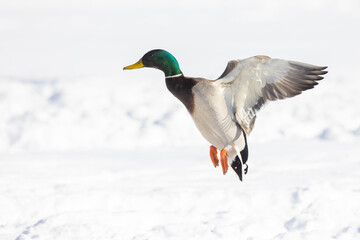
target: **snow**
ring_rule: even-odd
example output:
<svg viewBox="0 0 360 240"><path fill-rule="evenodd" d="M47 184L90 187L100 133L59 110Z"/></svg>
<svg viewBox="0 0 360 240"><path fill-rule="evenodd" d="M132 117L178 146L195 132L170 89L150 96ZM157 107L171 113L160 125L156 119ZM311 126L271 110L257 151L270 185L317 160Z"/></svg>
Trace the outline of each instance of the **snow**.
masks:
<svg viewBox="0 0 360 240"><path fill-rule="evenodd" d="M0 199L2 206L0 218L2 225L0 239L7 239L205 239L230 239L234 238L249 239L332 239L357 239L360 233L359 213L360 191L360 168L358 143L337 144L335 151L327 151L335 146L332 142L315 140L308 142L276 142L270 146L266 144L256 144L252 146L250 167L244 183L240 183L236 175L232 171L223 177L220 169L214 169L204 153L205 149L197 148L149 149L136 151L71 153L31 153L12 155L2 154L0 169L1 194Z"/></svg>
<svg viewBox="0 0 360 240"><path fill-rule="evenodd" d="M359 71L358 67L360 34L358 30L360 5L358 1L215 1L136 1L50 1L35 0L30 4L26 1L0 1L0 240L53 239L290 239L360 239L360 152ZM249 138L249 172L242 183L232 170L223 176L220 169L215 169L208 156L209 144L202 138L185 109L166 89L161 72L150 69L122 71L123 66L134 63L147 51L155 48L164 48L176 55L184 74L214 79L221 75L228 60L261 54L318 65L329 65L329 72L317 87L292 99L270 103L259 113L255 127Z"/></svg>

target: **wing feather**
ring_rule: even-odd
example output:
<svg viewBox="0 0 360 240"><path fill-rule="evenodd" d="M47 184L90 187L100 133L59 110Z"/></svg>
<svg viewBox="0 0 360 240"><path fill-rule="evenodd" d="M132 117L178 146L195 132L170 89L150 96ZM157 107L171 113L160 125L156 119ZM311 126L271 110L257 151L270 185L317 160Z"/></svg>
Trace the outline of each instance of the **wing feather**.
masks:
<svg viewBox="0 0 360 240"><path fill-rule="evenodd" d="M217 81L225 88L229 89L232 96L231 101L233 106L228 109L235 118L234 120L238 122L248 135L252 131L256 117L256 112L260 110L267 101L274 101L278 99L286 99L301 94L301 92L312 88L319 83L317 81L324 79L321 75L325 75L328 71L324 71L327 67L311 65L304 63L279 59L272 59L266 56L257 56L242 60L235 60L229 61L228 65L224 72Z"/></svg>

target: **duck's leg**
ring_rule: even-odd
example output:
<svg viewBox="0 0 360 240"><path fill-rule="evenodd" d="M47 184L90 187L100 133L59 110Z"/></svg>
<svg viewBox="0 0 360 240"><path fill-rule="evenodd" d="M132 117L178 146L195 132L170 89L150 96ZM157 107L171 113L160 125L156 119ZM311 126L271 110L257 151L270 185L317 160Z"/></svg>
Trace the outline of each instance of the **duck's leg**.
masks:
<svg viewBox="0 0 360 240"><path fill-rule="evenodd" d="M228 153L226 149L222 149L220 153L220 160L223 173L225 175L229 167L228 162Z"/></svg>
<svg viewBox="0 0 360 240"><path fill-rule="evenodd" d="M215 146L211 145L210 148L210 157L213 164L215 168L218 166L219 166L219 161L217 155L217 148Z"/></svg>

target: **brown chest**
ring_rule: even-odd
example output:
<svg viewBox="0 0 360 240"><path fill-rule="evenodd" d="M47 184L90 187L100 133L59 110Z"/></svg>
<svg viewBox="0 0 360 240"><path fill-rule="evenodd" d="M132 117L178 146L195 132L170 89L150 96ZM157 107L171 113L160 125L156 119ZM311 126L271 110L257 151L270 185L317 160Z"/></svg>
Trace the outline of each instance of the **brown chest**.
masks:
<svg viewBox="0 0 360 240"><path fill-rule="evenodd" d="M184 104L188 111L191 113L194 111L194 98L192 88L197 84L196 80L192 78L188 78L181 75L182 76L166 78L166 85L169 91Z"/></svg>

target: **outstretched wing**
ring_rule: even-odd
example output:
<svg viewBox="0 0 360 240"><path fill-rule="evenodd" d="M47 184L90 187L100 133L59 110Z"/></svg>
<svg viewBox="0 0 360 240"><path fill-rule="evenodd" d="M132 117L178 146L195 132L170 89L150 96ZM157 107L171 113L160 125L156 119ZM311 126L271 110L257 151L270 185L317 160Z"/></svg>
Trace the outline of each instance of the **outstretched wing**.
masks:
<svg viewBox="0 0 360 240"><path fill-rule="evenodd" d="M252 131L256 117L256 112L264 105L267 100L273 101L279 99L284 99L298 95L303 91L313 88L319 80L323 79L322 75L327 73L327 71L322 71L328 67L321 67L303 63L278 59L272 59L266 56L256 56L242 60L233 60L229 62L227 67L219 79L215 81L225 88L225 99L227 102L229 111L235 119L248 135Z"/></svg>

